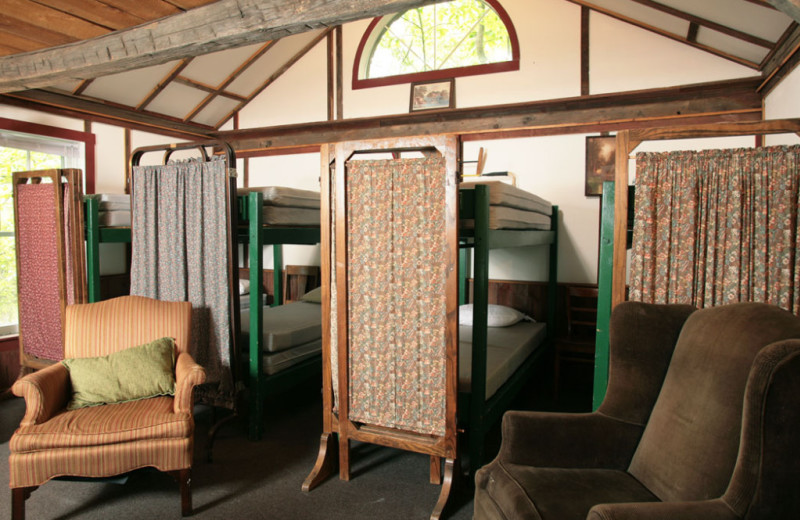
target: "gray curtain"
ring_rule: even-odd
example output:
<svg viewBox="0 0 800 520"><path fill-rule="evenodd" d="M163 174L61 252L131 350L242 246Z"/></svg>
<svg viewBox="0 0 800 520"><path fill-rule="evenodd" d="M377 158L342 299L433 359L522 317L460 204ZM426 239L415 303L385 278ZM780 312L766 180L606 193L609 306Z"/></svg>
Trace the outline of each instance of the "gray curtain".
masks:
<svg viewBox="0 0 800 520"><path fill-rule="evenodd" d="M133 167L131 294L169 301L189 301L193 305L191 354L207 371L207 384L195 391L200 401L217 406L233 407L234 393L231 363L231 317L230 300L226 189L228 174L225 161L220 158L206 162L194 160L173 161L166 165Z"/></svg>

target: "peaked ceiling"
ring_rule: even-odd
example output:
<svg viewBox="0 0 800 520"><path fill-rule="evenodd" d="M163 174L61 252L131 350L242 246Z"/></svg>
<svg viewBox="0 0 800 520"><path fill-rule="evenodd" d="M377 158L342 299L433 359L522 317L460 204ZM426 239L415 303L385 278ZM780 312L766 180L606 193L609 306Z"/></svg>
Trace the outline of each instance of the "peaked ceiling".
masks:
<svg viewBox="0 0 800 520"><path fill-rule="evenodd" d="M202 47L207 53L199 55L185 53L177 59L164 59L158 64L80 80L62 78L43 88L3 94L0 101L10 103L33 103L85 113L98 112L117 120L125 120L172 129L177 132L200 135L218 129L326 36L332 30L326 21L282 32L288 36L266 40L235 43L215 52L213 44ZM788 62L799 60L800 29L788 12L799 6L797 0L578 0L565 0L750 68L762 74L765 84ZM143 24L159 20L153 31L166 21L185 19L196 8L224 3L229 0L3 0L3 12L0 16L0 63L17 58L35 60L48 50L68 52L77 44L136 29ZM332 11L344 5L340 0L317 0L307 3L318 4L318 9ZM432 0L375 0L369 4L409 5L427 3ZM251 4L280 4L285 0L252 0ZM375 15L378 7L346 19ZM517 21L517 30L524 31L524 22Z"/></svg>

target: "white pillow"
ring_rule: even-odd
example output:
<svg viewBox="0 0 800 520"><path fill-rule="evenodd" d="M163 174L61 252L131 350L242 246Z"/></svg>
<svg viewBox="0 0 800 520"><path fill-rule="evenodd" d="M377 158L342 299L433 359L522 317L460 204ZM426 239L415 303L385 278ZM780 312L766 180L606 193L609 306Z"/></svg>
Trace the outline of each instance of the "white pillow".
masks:
<svg viewBox="0 0 800 520"><path fill-rule="evenodd" d="M534 319L510 307L492 304L488 304L488 327L505 327L515 324L523 319L534 322ZM459 325L465 325L472 326L473 322L473 304L465 304L459 306Z"/></svg>
<svg viewBox="0 0 800 520"><path fill-rule="evenodd" d="M250 283L248 279L239 278L239 294L242 295L249 294L249 291Z"/></svg>

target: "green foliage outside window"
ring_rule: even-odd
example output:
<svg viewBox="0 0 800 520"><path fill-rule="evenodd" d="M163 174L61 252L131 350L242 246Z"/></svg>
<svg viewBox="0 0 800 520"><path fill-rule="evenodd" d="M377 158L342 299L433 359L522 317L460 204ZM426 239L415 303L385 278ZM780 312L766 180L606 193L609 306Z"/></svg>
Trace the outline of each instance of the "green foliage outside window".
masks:
<svg viewBox="0 0 800 520"><path fill-rule="evenodd" d="M512 57L510 38L504 23L490 5L481 0L454 0L447 2L434 4L405 11L387 24L375 45L370 58L367 77L372 78L510 61Z"/></svg>
<svg viewBox="0 0 800 520"><path fill-rule="evenodd" d="M0 147L0 326L18 323L18 318L15 251L12 173L16 171L24 171L55 168L63 168L62 156L11 148Z"/></svg>

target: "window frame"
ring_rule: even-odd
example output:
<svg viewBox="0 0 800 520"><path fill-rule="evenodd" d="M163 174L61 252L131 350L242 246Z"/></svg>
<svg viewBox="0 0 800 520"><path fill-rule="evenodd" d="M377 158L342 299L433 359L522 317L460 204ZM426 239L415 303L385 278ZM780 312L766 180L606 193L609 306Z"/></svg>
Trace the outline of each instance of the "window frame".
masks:
<svg viewBox="0 0 800 520"><path fill-rule="evenodd" d="M84 173L85 193L94 193L95 187L95 148L96 138L93 133L70 130L41 124L15 120L0 117L0 130L10 131L51 138L82 142L84 146L84 158L85 166ZM18 322L14 325L0 326L0 337L7 338L18 336L18 328L15 332L13 328L18 326ZM9 236L6 232L2 236ZM16 233L12 235L16 240Z"/></svg>
<svg viewBox="0 0 800 520"><path fill-rule="evenodd" d="M374 18L371 22L362 36L356 52L352 75L352 90L375 87L426 81L431 81L461 77L519 70L520 66L520 48L516 30L508 14L497 0L482 0L492 7L505 26L510 40L512 57L510 61L443 69L376 78L359 78L359 72L367 65L372 49L381 33L381 29L399 14L393 14Z"/></svg>

